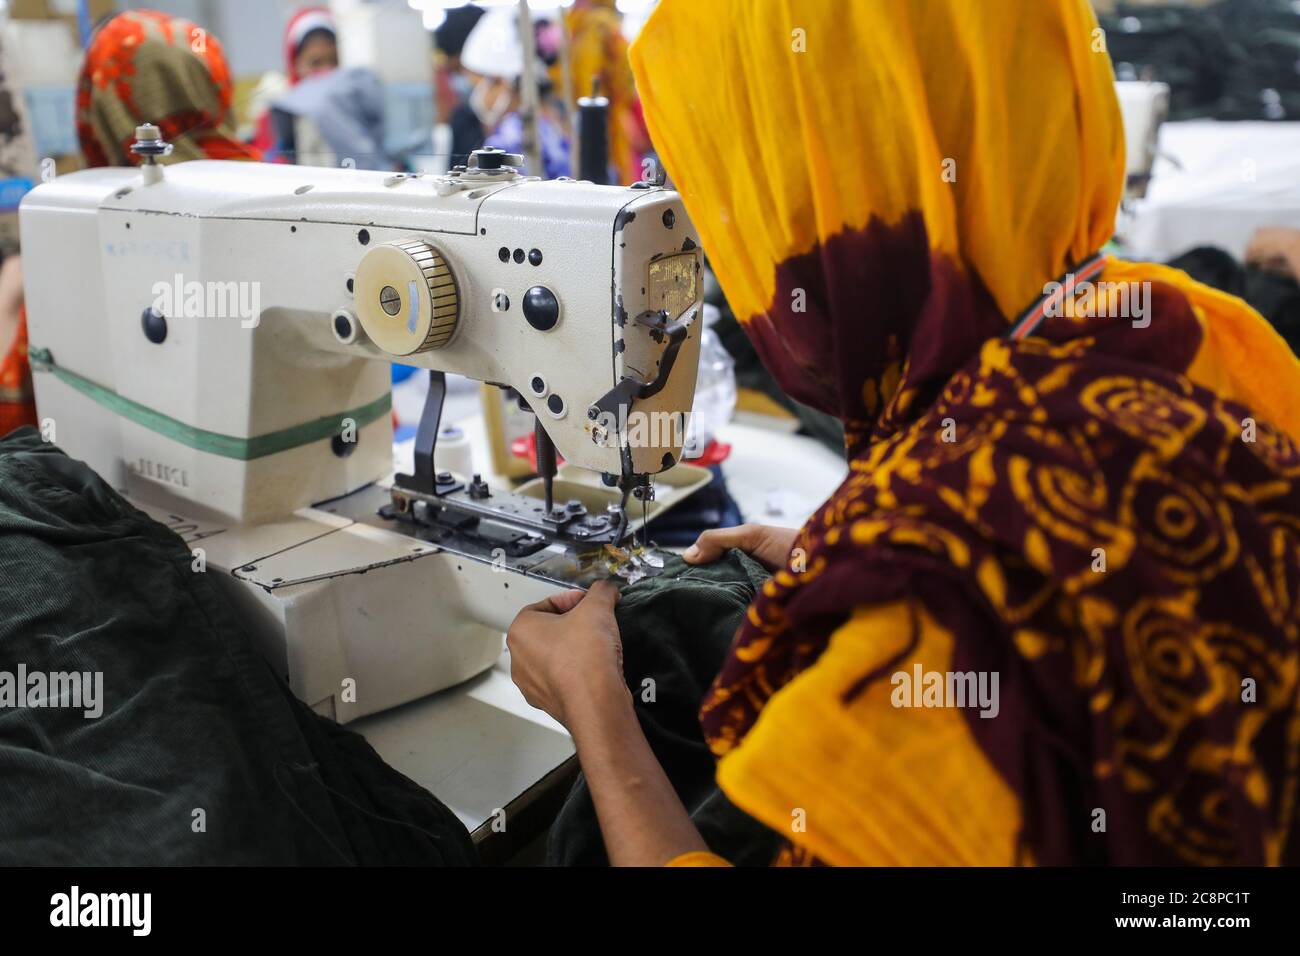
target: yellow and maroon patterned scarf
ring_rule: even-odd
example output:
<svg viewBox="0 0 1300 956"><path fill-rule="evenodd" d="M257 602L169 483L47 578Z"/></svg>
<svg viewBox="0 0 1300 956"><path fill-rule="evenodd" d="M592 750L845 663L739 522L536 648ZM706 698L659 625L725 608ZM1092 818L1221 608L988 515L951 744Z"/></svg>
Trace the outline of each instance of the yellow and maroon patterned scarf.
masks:
<svg viewBox="0 0 1300 956"><path fill-rule="evenodd" d="M859 831L915 828L932 861L956 844L934 830L992 810L973 806L939 810L945 795L903 782L865 786L814 739L761 733L777 702L803 700L828 660L848 671L813 720L875 742L901 766L924 766L926 742L900 729L914 712L886 708L858 721L858 702L910 662L917 634L882 659L832 636L875 609L912 601L952 637L952 669L1000 674L1001 712L987 721L967 712L963 734L1013 795L1018 843L1003 857L976 853L979 862L1299 863L1297 768L1300 752L1300 362L1252 309L1164 267L1107 260L1092 303L1072 301L1023 340L1005 335L1016 318L1109 239L1124 180L1123 136L1106 43L1086 0L664 0L633 47L632 58L653 139L699 231L727 296L769 368L792 396L844 419L850 476L802 530L790 562L756 600L700 715L727 789L727 763L752 747L755 791L730 795L774 827L809 805L854 802L856 815L833 832L809 809L803 845L830 862L869 862L854 846L883 846L891 835ZM1148 295L1143 314L1114 315L1121 289Z"/></svg>

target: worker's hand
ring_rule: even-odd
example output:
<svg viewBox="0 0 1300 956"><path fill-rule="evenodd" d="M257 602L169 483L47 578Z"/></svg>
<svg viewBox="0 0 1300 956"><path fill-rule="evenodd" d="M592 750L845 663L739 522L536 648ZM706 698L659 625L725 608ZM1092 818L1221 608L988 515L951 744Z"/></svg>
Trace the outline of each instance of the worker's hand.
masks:
<svg viewBox="0 0 1300 956"><path fill-rule="evenodd" d="M587 591L566 591L521 609L506 634L511 658L511 676L529 704L546 712L571 730L575 704L606 701L628 693L623 675L622 646L614 612L620 591L611 581L599 581Z"/></svg>
<svg viewBox="0 0 1300 956"><path fill-rule="evenodd" d="M756 524L746 524L729 528L707 530L701 534L695 543L683 553L682 557L688 564L706 564L714 561L732 547L743 551L771 572L786 565L797 536L797 530Z"/></svg>

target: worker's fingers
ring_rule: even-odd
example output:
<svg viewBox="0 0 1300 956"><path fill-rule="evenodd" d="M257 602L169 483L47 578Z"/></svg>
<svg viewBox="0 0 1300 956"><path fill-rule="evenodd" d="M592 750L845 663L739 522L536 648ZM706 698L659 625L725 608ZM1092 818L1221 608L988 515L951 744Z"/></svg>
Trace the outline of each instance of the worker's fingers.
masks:
<svg viewBox="0 0 1300 956"><path fill-rule="evenodd" d="M620 597L619 587L609 580L602 580L594 583L587 592L584 604L612 612Z"/></svg>
<svg viewBox="0 0 1300 956"><path fill-rule="evenodd" d="M527 605L521 609L520 613L533 612L555 614L563 614L571 610L581 602L586 592L576 589L556 593L540 601Z"/></svg>
<svg viewBox="0 0 1300 956"><path fill-rule="evenodd" d="M618 587L607 579L594 583L588 591L572 590L555 593L540 601L527 605L521 609L520 614L531 612L551 614L565 614L572 610L585 600L608 609L613 609L620 595Z"/></svg>
<svg viewBox="0 0 1300 956"><path fill-rule="evenodd" d="M688 564L705 564L713 562L729 549L737 548L749 554L756 546L761 528L756 525L746 524L729 528L711 529L702 533L694 544L683 553L682 557Z"/></svg>
<svg viewBox="0 0 1300 956"><path fill-rule="evenodd" d="M556 613L566 613L571 610L584 600L586 593L578 589L571 589L551 596L551 603Z"/></svg>

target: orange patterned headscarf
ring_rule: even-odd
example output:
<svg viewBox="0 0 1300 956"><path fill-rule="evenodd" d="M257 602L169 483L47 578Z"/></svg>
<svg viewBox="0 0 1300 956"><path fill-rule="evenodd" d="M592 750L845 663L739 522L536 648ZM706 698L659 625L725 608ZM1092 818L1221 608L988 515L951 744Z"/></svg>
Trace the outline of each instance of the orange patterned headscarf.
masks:
<svg viewBox="0 0 1300 956"><path fill-rule="evenodd" d="M1124 180L1123 134L1104 37L1086 0L663 0L634 44L631 55L651 134L698 230L726 295L765 363L789 394L845 420L850 476L802 530L790 559L756 599L700 715L726 791L741 808L783 832L803 813L797 847L827 862L1299 863L1300 606L1300 362L1251 308L1165 267L1107 259L1091 303L1072 300L1023 340L1006 336L1017 317L1109 240ZM1001 707L990 720L964 710L952 721L890 703L891 679L924 669L1000 676ZM1120 289L1145 296L1141 311L1120 311Z"/></svg>
<svg viewBox="0 0 1300 956"><path fill-rule="evenodd" d="M184 19L149 10L131 10L112 17L96 31L87 50L77 90L77 133L88 166L135 165L139 160L130 150L138 124L155 123L175 150L161 161L177 162L194 159L259 159L257 151L236 139L232 105L233 93L229 69L218 39L209 32Z"/></svg>

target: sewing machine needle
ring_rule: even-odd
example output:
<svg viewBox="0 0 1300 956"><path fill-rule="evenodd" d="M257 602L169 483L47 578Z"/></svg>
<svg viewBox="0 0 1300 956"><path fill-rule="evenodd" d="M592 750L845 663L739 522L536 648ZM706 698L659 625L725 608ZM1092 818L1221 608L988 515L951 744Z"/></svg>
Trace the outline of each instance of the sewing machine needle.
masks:
<svg viewBox="0 0 1300 956"><path fill-rule="evenodd" d="M629 494L628 486L624 486L622 490L619 508L619 522L617 527L615 545L621 544L624 535L626 531L629 520L627 509Z"/></svg>
<svg viewBox="0 0 1300 956"><path fill-rule="evenodd" d="M553 492L553 484L557 469L556 448L539 419L535 423L535 446L537 465L537 471L543 480L545 511L549 517L554 507Z"/></svg>

